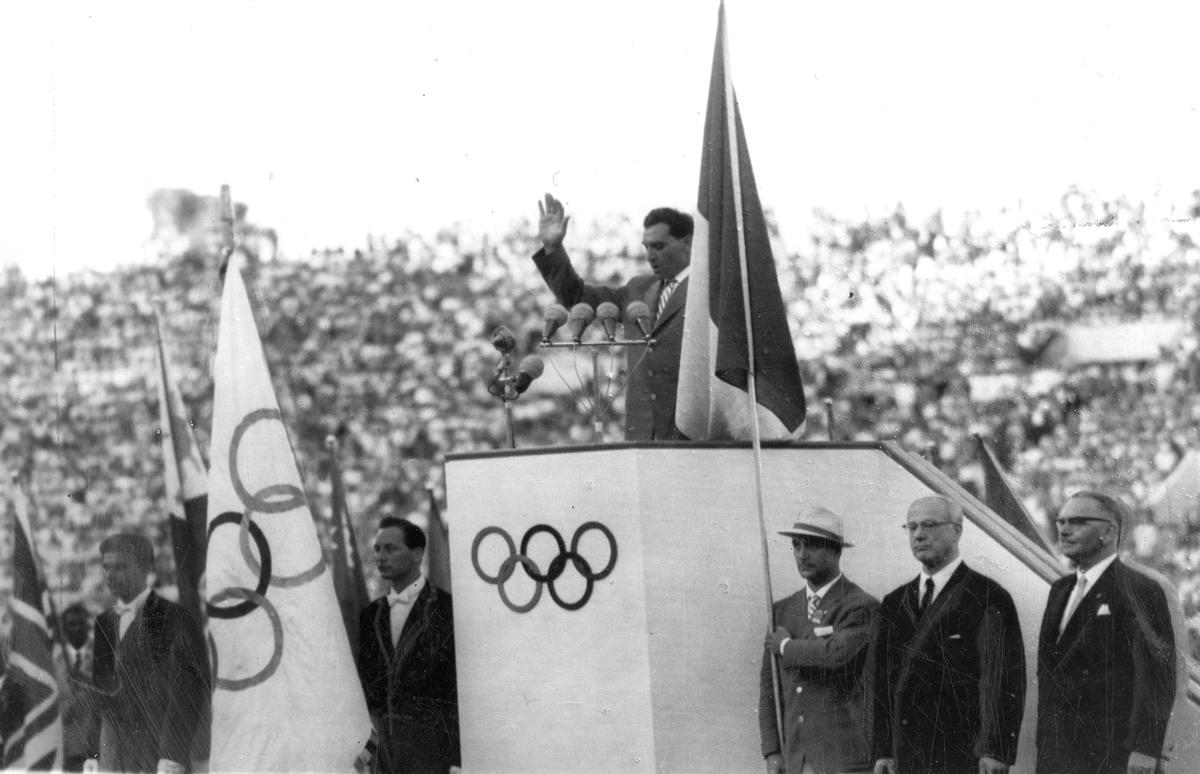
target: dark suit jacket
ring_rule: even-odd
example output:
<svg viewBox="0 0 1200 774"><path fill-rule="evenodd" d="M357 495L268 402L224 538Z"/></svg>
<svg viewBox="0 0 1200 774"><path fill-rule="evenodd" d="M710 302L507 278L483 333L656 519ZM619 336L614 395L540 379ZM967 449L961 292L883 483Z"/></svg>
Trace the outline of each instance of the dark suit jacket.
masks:
<svg viewBox="0 0 1200 774"><path fill-rule="evenodd" d="M104 771L154 772L163 757L189 766L191 743L203 706L210 698L208 675L200 636L181 608L151 592L123 639L118 641L118 615L111 609L99 615L94 625L94 682L99 691L102 722L100 764Z"/></svg>
<svg viewBox="0 0 1200 774"><path fill-rule="evenodd" d="M875 688L874 758L896 758L901 774L943 772L977 772L978 759L986 755L1011 765L1015 760L1026 691L1024 648L1017 615L1011 597L999 584L961 564L923 617L917 618L919 577L888 594L882 602L879 631L874 644Z"/></svg>
<svg viewBox="0 0 1200 774"><path fill-rule="evenodd" d="M684 280L675 288L662 315L654 319L661 282L654 274L636 276L618 289L585 284L573 268L566 252L560 249L549 254L540 249L533 257L535 264L559 302L568 308L580 302L595 306L606 301L616 304L622 314L630 302L639 300L648 304L653 320L653 336L657 343L651 350L641 347L626 347L630 373L625 393L626 416L625 425L626 440L669 440L683 438L675 424L675 407L688 281ZM625 338L641 339L642 335L633 321L625 321Z"/></svg>
<svg viewBox="0 0 1200 774"><path fill-rule="evenodd" d="M1116 560L1085 594L1060 639L1058 632L1063 612L1077 579L1075 573L1062 577L1051 586L1039 638L1038 669L1037 771L1043 773L1124 772L1131 750L1159 757L1175 697L1175 645L1169 610L1163 589L1153 580Z"/></svg>
<svg viewBox="0 0 1200 774"><path fill-rule="evenodd" d="M357 664L369 711L378 731L377 770L391 774L398 772L446 772L451 765L461 765L455 651L451 595L427 582L414 604L396 645L392 643L390 609L386 596L372 601L361 613Z"/></svg>
<svg viewBox="0 0 1200 774"><path fill-rule="evenodd" d="M820 600L816 623L810 621L807 612L808 596L807 587L774 604L774 625L786 628L793 638L784 647L780 675L785 733L784 767L787 772L801 772L806 762L815 772L842 772L872 767L868 742L869 718L864 673L868 648L880 603L843 576ZM759 718L763 756L779 752L778 730L774 709L770 654L764 654L760 686Z"/></svg>

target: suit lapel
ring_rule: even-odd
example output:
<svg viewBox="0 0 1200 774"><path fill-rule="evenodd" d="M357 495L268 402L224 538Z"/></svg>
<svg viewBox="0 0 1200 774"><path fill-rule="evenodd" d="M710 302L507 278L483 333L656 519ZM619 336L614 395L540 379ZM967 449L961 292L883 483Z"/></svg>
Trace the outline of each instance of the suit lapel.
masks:
<svg viewBox="0 0 1200 774"><path fill-rule="evenodd" d="M406 621L396 646L393 662L397 667L403 664L412 651L418 639L428 627L430 603L434 592L431 584L426 581Z"/></svg>
<svg viewBox="0 0 1200 774"><path fill-rule="evenodd" d="M1084 643L1084 631L1089 623L1094 619L1101 604L1105 604L1110 597L1114 584L1114 562L1101 575L1094 585L1085 591L1084 595L1058 641L1058 650L1062 655L1062 660L1066 660L1069 654ZM1071 584L1072 590L1075 584Z"/></svg>
<svg viewBox="0 0 1200 774"><path fill-rule="evenodd" d="M1049 655L1057 652L1055 645L1059 639L1058 632L1061 618L1070 595L1074 587L1075 579L1071 576L1064 576L1061 580L1054 583L1051 587L1040 635L1039 652Z"/></svg>
<svg viewBox="0 0 1200 774"><path fill-rule="evenodd" d="M918 590L920 576L907 584L901 598L901 608L906 614L911 624L915 627L918 620Z"/></svg>
<svg viewBox="0 0 1200 774"><path fill-rule="evenodd" d="M965 586L964 581L969 570L964 563L959 565L923 616L918 619L914 633L905 648L905 656L901 664L896 683L896 696L903 692L912 663L914 655L923 652L932 634L937 628L943 618L947 617L962 594ZM919 577L913 584L914 595Z"/></svg>

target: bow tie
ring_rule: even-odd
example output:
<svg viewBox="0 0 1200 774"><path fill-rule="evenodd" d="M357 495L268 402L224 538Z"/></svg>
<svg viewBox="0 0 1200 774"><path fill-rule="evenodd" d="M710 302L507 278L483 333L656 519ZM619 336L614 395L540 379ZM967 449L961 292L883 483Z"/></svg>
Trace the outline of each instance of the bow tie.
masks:
<svg viewBox="0 0 1200 774"><path fill-rule="evenodd" d="M139 606L132 602L126 603L118 599L113 606L114 611L118 614L119 617L123 617L128 614L135 614Z"/></svg>
<svg viewBox="0 0 1200 774"><path fill-rule="evenodd" d="M398 604L410 604L415 600L419 593L419 589L411 586L399 592L392 591L387 594L387 598L390 606L394 606Z"/></svg>

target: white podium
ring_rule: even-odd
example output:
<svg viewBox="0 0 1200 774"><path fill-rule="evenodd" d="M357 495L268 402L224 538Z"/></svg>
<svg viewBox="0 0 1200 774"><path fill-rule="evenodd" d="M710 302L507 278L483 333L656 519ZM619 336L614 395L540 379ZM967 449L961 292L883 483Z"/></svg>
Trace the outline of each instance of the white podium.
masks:
<svg viewBox="0 0 1200 774"><path fill-rule="evenodd" d="M446 467L464 771L471 772L758 772L762 770L757 713L762 646L768 616L755 496L753 451L746 445L629 444L450 455ZM787 538L777 535L807 502L842 514L850 543L842 558L843 572L877 598L916 575L918 568L901 527L910 502L935 491L963 500L968 517L960 547L967 564L1004 584L1019 610L1030 679L1016 771L1033 771L1036 697L1036 638L1050 582L1063 571L1054 559L924 461L887 444L807 444L764 448L764 475L771 581L776 599L801 587ZM1178 748L1181 759L1196 758L1196 701L1183 699L1177 711L1187 749Z"/></svg>

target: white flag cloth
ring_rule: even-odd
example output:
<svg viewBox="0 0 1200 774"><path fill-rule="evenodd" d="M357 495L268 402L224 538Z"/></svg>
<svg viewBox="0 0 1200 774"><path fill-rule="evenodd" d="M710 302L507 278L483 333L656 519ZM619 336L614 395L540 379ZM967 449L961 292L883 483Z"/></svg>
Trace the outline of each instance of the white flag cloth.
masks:
<svg viewBox="0 0 1200 774"><path fill-rule="evenodd" d="M207 601L215 671L210 771L349 771L370 736L370 722L338 603L271 382L243 278L241 255L235 255L226 274L214 371L214 406L208 500Z"/></svg>

